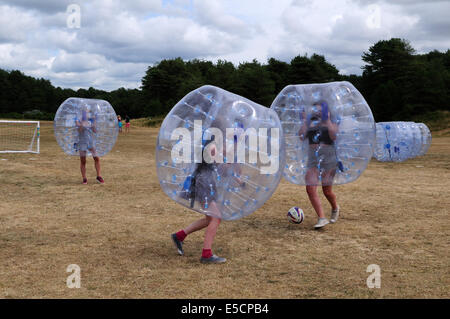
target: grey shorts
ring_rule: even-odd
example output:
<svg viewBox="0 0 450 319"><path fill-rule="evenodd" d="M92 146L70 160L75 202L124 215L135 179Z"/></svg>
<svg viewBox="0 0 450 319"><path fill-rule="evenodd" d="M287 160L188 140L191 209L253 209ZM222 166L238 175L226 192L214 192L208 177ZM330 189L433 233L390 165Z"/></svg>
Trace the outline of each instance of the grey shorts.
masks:
<svg viewBox="0 0 450 319"><path fill-rule="evenodd" d="M86 130L87 131L80 132L79 135L79 139L76 147L79 152L85 152L94 148L95 147L93 138L92 133Z"/></svg>
<svg viewBox="0 0 450 319"><path fill-rule="evenodd" d="M337 160L335 146L333 145L320 144L319 148L316 148L309 146L308 151L308 155L307 168L315 168L322 169L326 171L330 171L338 169L338 162Z"/></svg>
<svg viewBox="0 0 450 319"><path fill-rule="evenodd" d="M93 145L92 141L82 141L84 142L79 142L77 145L77 149L79 152L83 152L90 151L94 149L94 143Z"/></svg>

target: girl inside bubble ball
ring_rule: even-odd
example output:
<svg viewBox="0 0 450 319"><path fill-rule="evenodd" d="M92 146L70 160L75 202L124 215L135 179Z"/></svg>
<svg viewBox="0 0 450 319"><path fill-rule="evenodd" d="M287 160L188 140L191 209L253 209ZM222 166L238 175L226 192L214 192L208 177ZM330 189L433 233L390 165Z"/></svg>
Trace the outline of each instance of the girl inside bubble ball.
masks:
<svg viewBox="0 0 450 319"><path fill-rule="evenodd" d="M331 114L326 101L322 100L314 103L308 112L303 111L300 115L301 127L298 134L302 141L307 140L309 145L308 150L307 172L305 177L307 194L312 205L318 216L318 221L314 228L319 229L330 223L334 223L338 220L339 214L339 206L335 195L332 189L333 180L336 173L336 170L340 168L340 163L337 159L335 147L335 142L338 131L338 125L331 120ZM317 185L322 185L322 191L332 208L331 213L330 220L326 219L323 209L317 190Z"/></svg>
<svg viewBox="0 0 450 319"><path fill-rule="evenodd" d="M78 138L77 149L80 155L80 166L81 174L83 179L82 183L87 185L86 168L86 159L87 151L91 152L93 157L97 176L96 180L101 184L104 184L104 181L100 174L100 159L97 155L95 148L95 142L96 126L95 117L91 116L89 111L85 107L81 113L81 120L76 120L75 125L76 123L78 134Z"/></svg>
<svg viewBox="0 0 450 319"><path fill-rule="evenodd" d="M218 228L221 222L221 213L217 203L217 186L226 176L233 176L234 183L241 187L245 187L245 183L238 177L240 173L240 168L238 164L232 163L224 163L221 161L215 162L208 161L208 163L202 155L202 162L195 165L194 171L186 180L183 187L184 191L182 197L190 202L191 208L198 202L203 209L208 211L208 215L194 222L185 228L171 235L173 241L177 249L179 255L184 255L183 244L184 239L190 234L200 230L206 228L202 254L200 261L202 263L214 264L226 262L226 259L218 256L212 253L212 245ZM203 149L207 149L212 159L216 157L220 151L213 135L210 140L202 140ZM225 149L222 154L225 156Z"/></svg>

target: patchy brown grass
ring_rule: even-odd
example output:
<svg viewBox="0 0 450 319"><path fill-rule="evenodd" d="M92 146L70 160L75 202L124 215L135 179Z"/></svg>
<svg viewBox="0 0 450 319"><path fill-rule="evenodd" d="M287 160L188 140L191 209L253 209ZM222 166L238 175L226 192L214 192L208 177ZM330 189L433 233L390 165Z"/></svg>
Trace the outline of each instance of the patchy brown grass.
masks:
<svg viewBox="0 0 450 319"><path fill-rule="evenodd" d="M54 140L51 123L42 123L41 155L0 155L0 178L0 298L97 298L101 297L176 298L450 298L449 258L450 162L450 137L435 138L427 155L401 164L372 162L361 178L351 184L335 187L342 210L342 219L320 231L311 230L317 219L303 188L282 181L272 198L260 209L244 219L221 223L213 248L216 253L229 259L225 265L203 265L199 263L203 232L194 233L186 239L184 258L177 255L168 235L202 216L171 201L161 190L156 175L154 152L158 128L133 128L129 135L122 134L112 152L102 159L102 174L106 181L105 185L94 184L95 173L92 159L88 161L89 185L81 185L78 158L65 156ZM68 289L66 285L68 264L78 264L81 268L81 289ZM378 264L381 268L381 289L367 289L368 264ZM289 224L285 216L287 210L296 204L305 210L306 220L300 225Z"/></svg>

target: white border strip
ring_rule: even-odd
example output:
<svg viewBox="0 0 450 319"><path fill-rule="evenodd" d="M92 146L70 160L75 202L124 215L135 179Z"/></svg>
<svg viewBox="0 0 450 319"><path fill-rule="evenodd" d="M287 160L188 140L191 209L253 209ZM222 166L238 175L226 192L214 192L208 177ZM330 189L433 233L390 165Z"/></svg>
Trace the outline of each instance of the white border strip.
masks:
<svg viewBox="0 0 450 319"><path fill-rule="evenodd" d="M18 121L4 120L0 120L0 123L28 123L38 124L41 122L39 121Z"/></svg>

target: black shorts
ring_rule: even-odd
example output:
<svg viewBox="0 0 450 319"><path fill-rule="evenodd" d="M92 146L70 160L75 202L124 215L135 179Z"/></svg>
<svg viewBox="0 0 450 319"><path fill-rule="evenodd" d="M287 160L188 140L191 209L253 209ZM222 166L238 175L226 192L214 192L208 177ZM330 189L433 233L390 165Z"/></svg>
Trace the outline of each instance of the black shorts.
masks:
<svg viewBox="0 0 450 319"><path fill-rule="evenodd" d="M217 197L216 177L216 173L212 167L202 168L196 175L195 180L195 200L201 203L215 201Z"/></svg>
<svg viewBox="0 0 450 319"><path fill-rule="evenodd" d="M205 165L196 171L195 171L190 179L190 183L186 183L182 192L181 197L187 200L194 200L202 204L209 203L216 200L218 196L216 184L217 174L215 169L215 165L211 164L212 165ZM190 204L193 205L193 202Z"/></svg>

